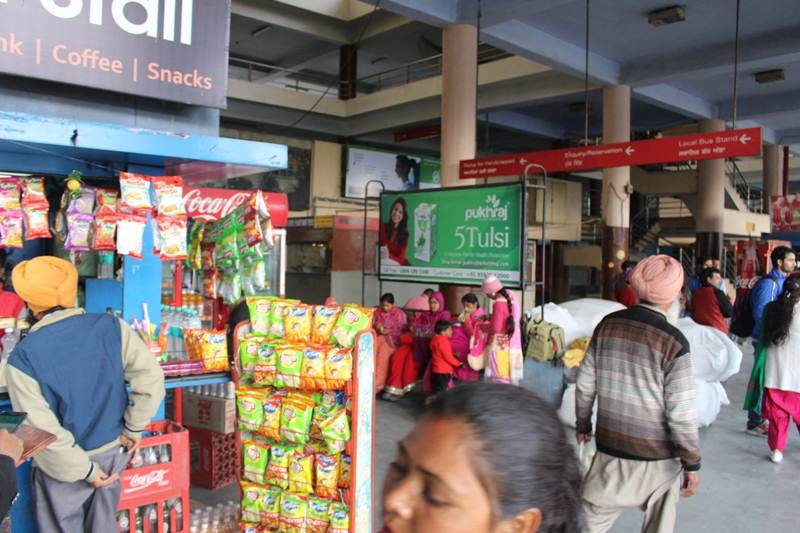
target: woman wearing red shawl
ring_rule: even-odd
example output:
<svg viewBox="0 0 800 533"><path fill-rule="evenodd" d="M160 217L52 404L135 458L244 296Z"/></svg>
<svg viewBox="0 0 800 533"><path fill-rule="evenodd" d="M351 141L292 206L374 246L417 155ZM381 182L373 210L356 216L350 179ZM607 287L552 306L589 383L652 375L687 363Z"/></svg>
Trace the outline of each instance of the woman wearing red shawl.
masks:
<svg viewBox="0 0 800 533"><path fill-rule="evenodd" d="M386 382L391 356L400 344L400 336L407 324L407 317L405 312L395 305L394 294L386 293L381 297L380 304L374 315L373 326L378 335L376 342L375 387L376 393L384 389Z"/></svg>
<svg viewBox="0 0 800 533"><path fill-rule="evenodd" d="M382 399L389 401L396 401L413 389L419 378L420 371L414 355L414 348L415 338L410 330L406 329L399 337L399 346L394 352L390 360L389 371ZM423 295L409 299L404 308L408 313L412 323L416 323L418 316L430 313L429 299Z"/></svg>
<svg viewBox="0 0 800 533"><path fill-rule="evenodd" d="M460 382L467 381L477 381L480 377L480 373L474 370L469 366L467 357L470 349L470 342L473 336L475 330L485 315L484 311L480 308L478 300L475 294L469 293L462 298L462 303L464 310L457 319L459 321L453 329L453 334L451 338L452 349L455 356L462 362L463 366L455 370L454 375L455 379Z"/></svg>

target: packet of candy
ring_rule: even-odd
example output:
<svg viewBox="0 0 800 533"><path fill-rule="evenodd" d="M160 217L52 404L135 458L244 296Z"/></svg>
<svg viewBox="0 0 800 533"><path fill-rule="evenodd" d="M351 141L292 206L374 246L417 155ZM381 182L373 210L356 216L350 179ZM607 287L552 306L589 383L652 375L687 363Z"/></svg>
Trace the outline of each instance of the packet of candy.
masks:
<svg viewBox="0 0 800 533"><path fill-rule="evenodd" d="M344 489L349 489L351 484L352 458L348 455L342 455L341 460L339 478L338 484L339 488Z"/></svg>
<svg viewBox="0 0 800 533"><path fill-rule="evenodd" d="M269 447L252 441L245 441L243 445L243 462L244 466L243 477L248 480L261 485L265 485L265 475L269 458Z"/></svg>
<svg viewBox="0 0 800 533"><path fill-rule="evenodd" d="M281 445L273 445L270 450L270 457L268 469L266 475L266 482L271 485L276 486L287 491L289 484L289 475L288 471L291 459L295 452L293 448Z"/></svg>
<svg viewBox="0 0 800 533"><path fill-rule="evenodd" d="M97 188L90 186L84 186L81 187L79 195L71 198L67 210L67 214L75 214L92 215L94 212L94 207L96 192Z"/></svg>
<svg viewBox="0 0 800 533"><path fill-rule="evenodd" d="M295 304L287 308L284 323L285 328L284 335L285 340L289 342L306 343L310 340L312 318L311 313L312 309L310 306L302 304Z"/></svg>
<svg viewBox="0 0 800 533"><path fill-rule="evenodd" d="M265 336L269 334L270 330L270 310L272 298L266 297L247 297L246 302L249 310L251 326L251 330L254 335Z"/></svg>
<svg viewBox="0 0 800 533"><path fill-rule="evenodd" d="M353 346L355 341L355 337L360 333L367 330L371 326L374 310L365 308L355 305L346 305L338 318L331 335L331 344L338 344L341 346L349 348Z"/></svg>
<svg viewBox="0 0 800 533"><path fill-rule="evenodd" d="M186 215L183 196L183 178L180 176L161 176L152 178L155 196L156 210L159 215L173 216Z"/></svg>
<svg viewBox="0 0 800 533"><path fill-rule="evenodd" d="M49 228L49 208L37 206L33 206L25 206L23 210L25 226L25 240L32 240L42 238L53 238Z"/></svg>
<svg viewBox="0 0 800 533"><path fill-rule="evenodd" d="M279 388L298 388L300 385L300 379L303 360L303 351L301 346L283 345L276 348L276 372L275 386Z"/></svg>
<svg viewBox="0 0 800 533"><path fill-rule="evenodd" d="M256 337L253 340L258 342L257 355L253 369L253 380L255 385L260 386L270 386L275 384L277 371L276 354L276 349L274 344L265 340L266 339Z"/></svg>
<svg viewBox="0 0 800 533"><path fill-rule="evenodd" d="M314 454L299 454L294 456L290 464L289 471L289 492L294 494L307 495L312 494L314 490L313 482L314 468Z"/></svg>
<svg viewBox="0 0 800 533"><path fill-rule="evenodd" d="M330 522L329 514L331 502L317 497L310 497L308 500L308 506L306 523L307 525L307 533L327 533Z"/></svg>
<svg viewBox="0 0 800 533"><path fill-rule="evenodd" d="M261 502L263 498L264 489L254 484L243 481L241 482L242 496L241 506L242 516L242 521L258 523L260 519L260 514Z"/></svg>
<svg viewBox="0 0 800 533"><path fill-rule="evenodd" d="M17 211L21 209L20 198L20 187L19 178L11 177L6 177L4 178L0 178L0 211Z"/></svg>
<svg viewBox="0 0 800 533"><path fill-rule="evenodd" d="M336 498L338 490L340 471L340 455L317 454L315 467L316 469L316 480L315 495L321 498L332 499Z"/></svg>
<svg viewBox="0 0 800 533"><path fill-rule="evenodd" d="M349 510L347 506L340 502L332 502L330 509L330 525L328 531L330 533L348 533L350 529Z"/></svg>
<svg viewBox="0 0 800 533"><path fill-rule="evenodd" d="M185 216L159 216L157 221L159 233L160 253L161 260L181 260L186 259L188 254L187 245L187 217Z"/></svg>
<svg viewBox="0 0 800 533"><path fill-rule="evenodd" d="M278 393L269 396L263 404L263 424L260 433L274 441L281 441L281 419L282 403L284 396Z"/></svg>
<svg viewBox="0 0 800 533"><path fill-rule="evenodd" d="M328 344L330 340L332 332L341 311L341 307L337 306L314 306L313 313L311 340L312 344Z"/></svg>
<svg viewBox="0 0 800 533"><path fill-rule="evenodd" d="M271 487L264 490L261 506L260 521L261 525L265 527L267 531L277 531L280 526L280 506L282 494L282 490Z"/></svg>
<svg viewBox="0 0 800 533"><path fill-rule="evenodd" d="M95 216L111 214L115 214L118 212L119 200L117 191L110 189L106 189L98 188L96 191L96 201L97 207L95 212Z"/></svg>
<svg viewBox="0 0 800 533"><path fill-rule="evenodd" d="M136 210L141 209L148 210L153 208L150 197L150 189L151 177L139 174L124 172L120 172L120 180L121 198L120 207L124 209Z"/></svg>
<svg viewBox="0 0 800 533"><path fill-rule="evenodd" d="M270 308L270 327L269 334L274 337L283 339L285 335L285 318L288 313L289 308L296 302L287 300L273 299Z"/></svg>
<svg viewBox="0 0 800 533"><path fill-rule="evenodd" d="M352 379L353 361L352 349L340 348L333 347L326 353L325 372L326 388L334 390L339 389L343 389L348 381Z"/></svg>
<svg viewBox="0 0 800 533"><path fill-rule="evenodd" d="M240 387L237 391L238 425L240 429L255 432L260 430L264 421L264 411L265 395L264 390L255 389Z"/></svg>
<svg viewBox="0 0 800 533"><path fill-rule="evenodd" d="M84 214L67 214L68 235L64 245L65 249L69 251L82 252L90 250L90 244L89 240L91 232L93 216Z"/></svg>
<svg viewBox="0 0 800 533"><path fill-rule="evenodd" d="M37 207L49 209L49 204L45 192L45 186L43 178L39 177L30 177L22 180L23 193L22 200L22 207Z"/></svg>
<svg viewBox="0 0 800 533"><path fill-rule="evenodd" d="M300 496L284 493L281 500L280 521L280 533L307 533L306 523L306 519L308 503L306 499Z"/></svg>
<svg viewBox="0 0 800 533"><path fill-rule="evenodd" d="M345 409L341 409L321 424L321 431L330 452L333 453L340 453L344 451L351 436L350 424Z"/></svg>
<svg viewBox="0 0 800 533"><path fill-rule="evenodd" d="M311 423L313 415L314 402L302 397L295 395L291 395L283 401L281 412L281 428L280 435L282 440L296 444L304 444L308 442Z"/></svg>
<svg viewBox="0 0 800 533"><path fill-rule="evenodd" d="M95 220L95 227L92 245L92 250L102 250L111 251L115 250L115 237L117 226L117 215L109 211L104 211L97 214Z"/></svg>
<svg viewBox="0 0 800 533"><path fill-rule="evenodd" d="M117 224L117 253L121 255L127 255L141 260L142 254L144 233L147 222L146 217L138 215L128 214L121 214Z"/></svg>
<svg viewBox="0 0 800 533"><path fill-rule="evenodd" d="M325 375L326 361L327 355L325 349L321 349L313 346L308 346L303 351L303 361L301 369L300 381L299 388L306 390L320 390L326 388L327 382Z"/></svg>

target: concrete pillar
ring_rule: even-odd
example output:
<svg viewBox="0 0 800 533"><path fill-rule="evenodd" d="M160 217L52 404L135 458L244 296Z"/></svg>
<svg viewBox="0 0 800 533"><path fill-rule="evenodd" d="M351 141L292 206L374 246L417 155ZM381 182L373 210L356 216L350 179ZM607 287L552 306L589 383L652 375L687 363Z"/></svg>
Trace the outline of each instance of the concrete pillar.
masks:
<svg viewBox="0 0 800 533"><path fill-rule="evenodd" d="M771 196L781 196L783 192L782 173L782 150L780 145L764 145L763 150L763 181L762 185L764 197L764 212L771 215Z"/></svg>
<svg viewBox="0 0 800 533"><path fill-rule="evenodd" d="M340 47L339 89L339 98L342 100L347 100L357 96L357 58L358 54L356 45L348 44Z"/></svg>
<svg viewBox="0 0 800 533"><path fill-rule="evenodd" d="M603 275L603 298L611 298L615 278L621 271L621 263L629 258L630 194L630 167L603 168L602 213L603 224L602 245ZM630 141L630 87L622 85L603 88L603 143L626 142Z"/></svg>
<svg viewBox="0 0 800 533"><path fill-rule="evenodd" d="M724 224L725 184L727 179L724 159L711 159L698 162L698 177L696 214L696 256L698 260L709 257L717 259L722 258ZM725 122L717 119L710 119L699 122L699 132L707 133L725 130Z"/></svg>
<svg viewBox="0 0 800 533"><path fill-rule="evenodd" d="M458 175L460 160L475 158L476 137L477 59L477 27L460 23L443 27L442 87L441 130L441 186L446 187L460 186L474 184L474 180L459 180ZM452 311L459 310L461 297L472 289L465 287L445 284L442 288L446 299L447 308Z"/></svg>

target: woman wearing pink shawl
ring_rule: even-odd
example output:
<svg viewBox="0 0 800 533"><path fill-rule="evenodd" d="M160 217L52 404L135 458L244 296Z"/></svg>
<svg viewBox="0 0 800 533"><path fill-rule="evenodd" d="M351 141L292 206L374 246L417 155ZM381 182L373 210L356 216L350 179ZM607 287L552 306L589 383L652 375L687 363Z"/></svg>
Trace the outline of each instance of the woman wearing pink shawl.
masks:
<svg viewBox="0 0 800 533"><path fill-rule="evenodd" d="M376 348L375 379L375 392L377 393L383 390L385 386L391 357L395 350L399 345L399 338L407 323L407 315L403 310L395 306L394 294L387 293L381 296L380 305L376 310L373 321L373 327L377 333Z"/></svg>
<svg viewBox="0 0 800 533"><path fill-rule="evenodd" d="M494 300L491 319L491 333L487 353L485 377L490 381L518 385L522 377L523 369L523 358L520 325L521 311L515 296L502 286L502 282L495 276L489 276L484 280L482 287L483 293Z"/></svg>
<svg viewBox="0 0 800 533"><path fill-rule="evenodd" d="M454 377L458 382L471 381L476 381L480 379L480 373L469 366L468 361L468 357L470 349L470 342L473 337L476 328L480 327L480 323L485 315L484 311L480 308L478 300L475 294L470 293L462 296L462 303L464 310L457 318L458 322L453 329L453 334L451 338L451 343L454 355L462 362L463 366L455 370Z"/></svg>
<svg viewBox="0 0 800 533"><path fill-rule="evenodd" d="M452 318L450 312L445 309L445 302L444 295L439 291L435 291L429 299L430 311L419 313L415 318L411 326L411 331L414 338L414 356L420 371L424 373L427 367L431 357L431 353L429 344L431 339L434 334L434 328L437 321L442 320L450 321Z"/></svg>

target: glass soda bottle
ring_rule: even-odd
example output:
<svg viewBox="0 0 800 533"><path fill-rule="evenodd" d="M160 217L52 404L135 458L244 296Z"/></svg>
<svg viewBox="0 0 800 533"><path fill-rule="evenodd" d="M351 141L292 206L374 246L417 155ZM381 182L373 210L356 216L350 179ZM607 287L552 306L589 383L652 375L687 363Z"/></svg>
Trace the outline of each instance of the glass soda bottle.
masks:
<svg viewBox="0 0 800 533"><path fill-rule="evenodd" d="M117 514L117 523L118 529L120 533L129 533L130 529L129 511L123 511L118 513Z"/></svg>

